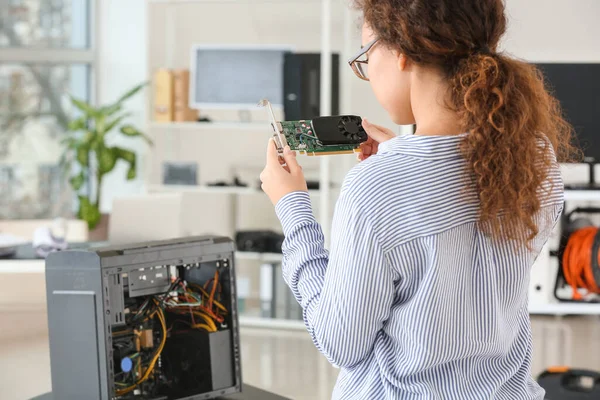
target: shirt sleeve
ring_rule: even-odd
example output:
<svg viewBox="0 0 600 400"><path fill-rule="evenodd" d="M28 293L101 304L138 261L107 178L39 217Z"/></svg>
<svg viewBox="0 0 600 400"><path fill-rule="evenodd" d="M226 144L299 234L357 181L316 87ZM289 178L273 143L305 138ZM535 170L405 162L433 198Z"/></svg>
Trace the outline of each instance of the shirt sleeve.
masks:
<svg viewBox="0 0 600 400"><path fill-rule="evenodd" d="M390 313L394 290L393 275L387 263L384 252L366 215L358 210L351 192L343 190L336 205L332 227L331 255L325 250L322 229L313 216L309 195L305 192L291 193L280 200L276 207L276 212L282 224L285 237L283 248L283 277L303 309L304 322L317 348L336 366L349 368L364 360L371 352L376 339Z"/></svg>

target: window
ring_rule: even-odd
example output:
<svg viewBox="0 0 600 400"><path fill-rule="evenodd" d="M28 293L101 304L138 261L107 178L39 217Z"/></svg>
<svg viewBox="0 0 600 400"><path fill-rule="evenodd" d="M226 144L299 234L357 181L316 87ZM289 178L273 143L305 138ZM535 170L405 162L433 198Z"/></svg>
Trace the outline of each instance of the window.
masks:
<svg viewBox="0 0 600 400"><path fill-rule="evenodd" d="M0 219L47 218L70 215L72 210L72 195L66 178L58 164L62 150L60 142L66 131L68 122L76 112L70 107L69 94L89 101L92 95L91 85L95 62L95 53L92 48L91 0L5 0L0 20Z"/></svg>

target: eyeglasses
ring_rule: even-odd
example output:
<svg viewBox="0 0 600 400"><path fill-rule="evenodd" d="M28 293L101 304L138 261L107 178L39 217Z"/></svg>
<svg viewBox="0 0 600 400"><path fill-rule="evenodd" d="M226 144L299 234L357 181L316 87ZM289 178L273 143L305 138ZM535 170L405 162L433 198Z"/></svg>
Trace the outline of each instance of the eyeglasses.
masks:
<svg viewBox="0 0 600 400"><path fill-rule="evenodd" d="M361 48L359 52L353 57L348 60L348 63L356 75L362 80L369 81L368 72L368 53L371 48L377 43L379 39L374 39ZM364 56L364 59L359 59Z"/></svg>

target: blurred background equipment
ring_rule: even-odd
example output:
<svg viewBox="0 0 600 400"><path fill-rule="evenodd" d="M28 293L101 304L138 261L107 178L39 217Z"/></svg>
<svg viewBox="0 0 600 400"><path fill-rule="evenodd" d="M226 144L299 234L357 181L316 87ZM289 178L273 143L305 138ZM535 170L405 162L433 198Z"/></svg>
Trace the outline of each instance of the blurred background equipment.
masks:
<svg viewBox="0 0 600 400"><path fill-rule="evenodd" d="M319 53L286 53L284 60L284 114L286 120L291 120L312 119L321 115L321 57ZM340 111L339 103L340 89L339 62L340 58L339 54L335 53L331 57L332 70L331 79L331 115L338 115Z"/></svg>
<svg viewBox="0 0 600 400"><path fill-rule="evenodd" d="M546 391L545 398L548 400L595 400L600 398L600 373L591 370L573 369L566 367L551 367L540 374L537 380L540 385Z"/></svg>
<svg viewBox="0 0 600 400"><path fill-rule="evenodd" d="M600 208L594 207L578 207L563 215L561 240L558 254L560 267L556 276L555 295L558 300L566 302L590 302L595 303L600 302L600 231L592 220L593 216L600 214ZM568 295L561 294L564 288L570 289Z"/></svg>
<svg viewBox="0 0 600 400"><path fill-rule="evenodd" d="M163 184L168 185L198 185L198 164L195 162L165 162L163 165Z"/></svg>
<svg viewBox="0 0 600 400"><path fill-rule="evenodd" d="M197 109L230 109L244 111L255 109L258 99L269 98L275 107L283 109L284 101L283 96L284 92L283 88L284 62L285 55L291 51L290 47L280 46L257 46L239 47L219 45L197 45L192 48L190 107Z"/></svg>
<svg viewBox="0 0 600 400"><path fill-rule="evenodd" d="M241 231L237 232L235 238L237 249L239 251L265 253L281 253L282 249L282 245L284 238L282 234L271 231L265 230L263 231Z"/></svg>
<svg viewBox="0 0 600 400"><path fill-rule="evenodd" d="M595 182L594 165L600 162L600 113L600 63L544 63L537 65L543 73L546 84L560 102L567 119L573 126L577 137L577 141L584 152L589 168L589 185L570 185L570 187L580 189L591 189L600 187L600 183Z"/></svg>

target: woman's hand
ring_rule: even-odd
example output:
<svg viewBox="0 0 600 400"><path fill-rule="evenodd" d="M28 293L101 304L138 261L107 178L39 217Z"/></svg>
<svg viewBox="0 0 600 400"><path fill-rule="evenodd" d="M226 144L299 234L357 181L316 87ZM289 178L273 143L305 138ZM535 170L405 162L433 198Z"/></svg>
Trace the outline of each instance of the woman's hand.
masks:
<svg viewBox="0 0 600 400"><path fill-rule="evenodd" d="M372 124L365 119L362 120L362 125L366 132L368 136L368 140L360 145L360 153L358 153L358 160L362 161L366 159L372 155L377 154L379 144L395 137L396 136L394 132L384 127L378 125Z"/></svg>
<svg viewBox="0 0 600 400"><path fill-rule="evenodd" d="M262 183L261 188L268 196L275 206L281 198L290 193L298 191L308 191L306 181L303 174L302 168L296 159L296 153L292 151L287 145L284 150L283 159L279 155L275 144L272 137L268 144L266 165L260 175L260 179Z"/></svg>

